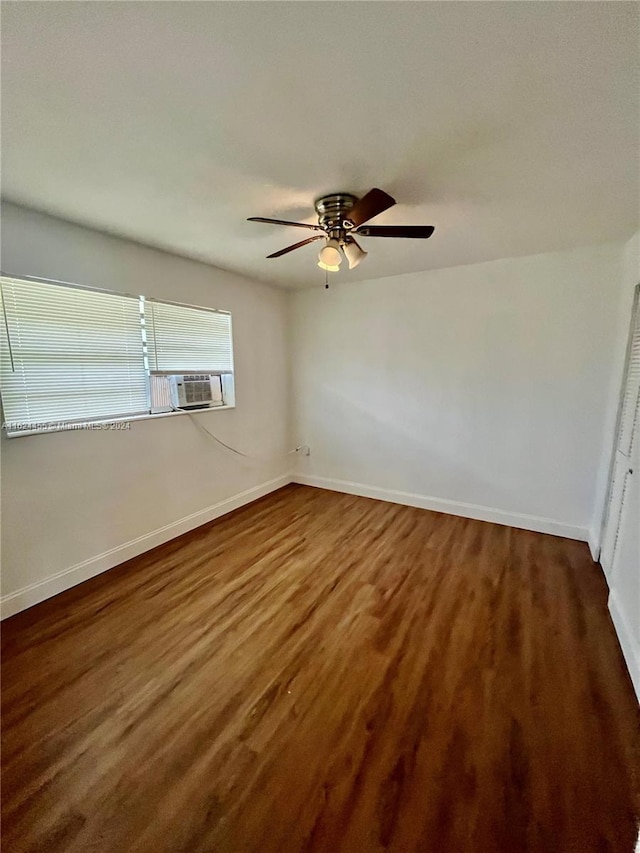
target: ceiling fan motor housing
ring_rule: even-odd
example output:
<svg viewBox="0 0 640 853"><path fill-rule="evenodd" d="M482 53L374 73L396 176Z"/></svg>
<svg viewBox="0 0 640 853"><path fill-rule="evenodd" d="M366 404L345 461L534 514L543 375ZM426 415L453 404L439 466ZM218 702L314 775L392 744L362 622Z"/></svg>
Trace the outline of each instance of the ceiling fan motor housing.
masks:
<svg viewBox="0 0 640 853"><path fill-rule="evenodd" d="M315 203L315 208L318 215L319 225L325 229L330 237L343 242L348 231L353 226L349 219L348 214L358 200L356 196L346 193L336 193L319 198Z"/></svg>

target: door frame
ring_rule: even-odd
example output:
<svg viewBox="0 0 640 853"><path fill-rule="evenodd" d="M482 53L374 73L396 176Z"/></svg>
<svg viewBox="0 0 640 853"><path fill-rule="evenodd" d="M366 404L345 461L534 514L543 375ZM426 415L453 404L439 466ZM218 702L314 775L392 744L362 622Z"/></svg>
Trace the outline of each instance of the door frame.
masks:
<svg viewBox="0 0 640 853"><path fill-rule="evenodd" d="M599 530L598 549L598 560L602 554L602 547L608 522L609 522L617 449L621 431L624 396L630 368L631 355L636 312L640 310L640 282L635 287L627 335L623 373L618 395L618 402L615 429L609 464L607 488L603 513ZM608 583L606 572L603 573Z"/></svg>

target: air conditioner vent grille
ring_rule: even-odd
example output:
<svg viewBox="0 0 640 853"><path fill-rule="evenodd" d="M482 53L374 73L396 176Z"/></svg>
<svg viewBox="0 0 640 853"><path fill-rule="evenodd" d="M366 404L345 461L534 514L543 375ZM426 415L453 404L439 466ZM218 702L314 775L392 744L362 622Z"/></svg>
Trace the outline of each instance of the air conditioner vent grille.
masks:
<svg viewBox="0 0 640 853"><path fill-rule="evenodd" d="M207 376L207 381L196 380L192 377L187 381L185 376L184 389L187 404L204 402L208 402L212 400L211 383Z"/></svg>

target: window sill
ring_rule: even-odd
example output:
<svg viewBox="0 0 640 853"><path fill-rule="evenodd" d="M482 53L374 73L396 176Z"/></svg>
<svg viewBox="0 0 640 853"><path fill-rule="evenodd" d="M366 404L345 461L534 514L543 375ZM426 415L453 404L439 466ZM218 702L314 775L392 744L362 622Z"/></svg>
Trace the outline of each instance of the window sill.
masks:
<svg viewBox="0 0 640 853"><path fill-rule="evenodd" d="M40 428L17 430L10 433L4 430L6 437L11 439L35 435L42 435L63 432L67 432L83 430L94 431L127 431L133 422L152 420L160 418L186 416L196 414L204 414L214 411L236 409L235 403L221 406L183 411L178 411L142 414L93 421L64 423L46 428Z"/></svg>

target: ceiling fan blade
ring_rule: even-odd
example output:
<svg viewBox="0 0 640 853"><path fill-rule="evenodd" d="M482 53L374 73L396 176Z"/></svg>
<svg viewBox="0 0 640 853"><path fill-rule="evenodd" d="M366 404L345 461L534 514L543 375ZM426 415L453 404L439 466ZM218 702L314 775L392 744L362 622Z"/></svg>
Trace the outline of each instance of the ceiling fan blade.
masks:
<svg viewBox="0 0 640 853"><path fill-rule="evenodd" d="M268 258L276 258L317 240L322 240L326 239L325 234L321 235L315 235L309 238L287 247L266 257Z"/></svg>
<svg viewBox="0 0 640 853"><path fill-rule="evenodd" d="M429 238L434 232L434 226L364 226L353 232L360 236L371 237L417 238L422 239Z"/></svg>
<svg viewBox="0 0 640 853"><path fill-rule="evenodd" d="M259 217L251 217L246 220L249 221L260 222L264 223L298 227L308 229L324 231L324 230L321 226L317 225L279 220L275 219Z"/></svg>
<svg viewBox="0 0 640 853"><path fill-rule="evenodd" d="M374 188L356 202L353 208L349 210L347 215L349 220L357 227L396 204L395 200L385 192L378 188Z"/></svg>

